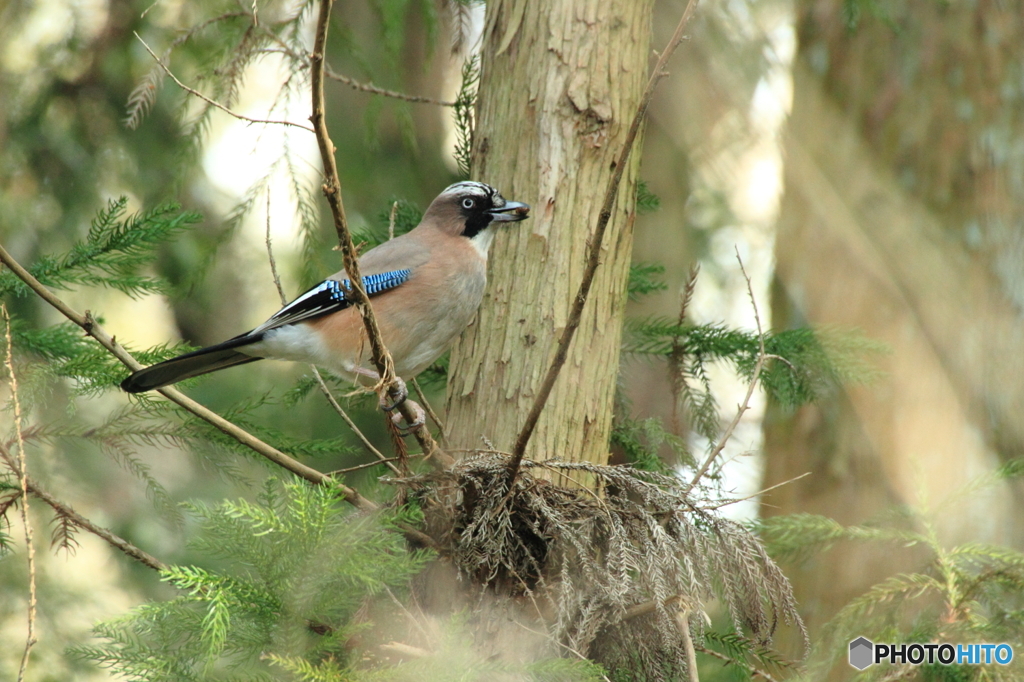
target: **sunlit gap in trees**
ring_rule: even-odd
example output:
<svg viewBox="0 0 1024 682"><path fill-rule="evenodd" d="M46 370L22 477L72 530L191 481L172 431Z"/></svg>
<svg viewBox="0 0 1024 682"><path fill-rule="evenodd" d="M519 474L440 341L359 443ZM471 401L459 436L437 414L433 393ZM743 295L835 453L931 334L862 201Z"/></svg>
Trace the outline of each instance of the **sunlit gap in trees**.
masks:
<svg viewBox="0 0 1024 682"><path fill-rule="evenodd" d="M730 327L756 330L754 313L737 258L737 249L750 278L763 328L771 329L770 283L773 275L775 227L783 188L782 132L792 103L792 62L797 48L791 5L787 2L754 4L740 3L706 3L704 10L713 13L734 48L711 47L716 87L725 88L728 106L716 121L696 121L685 112L699 106L703 95L680 86L681 79L671 79L666 88L664 107L654 112L658 127L691 160L690 195L686 208L687 225L703 232L708 242L689 312L694 324L723 323ZM759 390L724 451L723 488L741 499L761 489L762 422L766 403L764 393ZM747 382L736 375L730 366L711 366L711 383L724 423L732 418L747 389ZM757 516L758 498L723 507L724 514L737 519ZM742 61L753 44L762 44L762 65ZM692 432L690 445L694 454L707 452L710 444L702 437ZM643 240L638 240L635 260L658 260L658 252L643 253ZM745 73L748 80L719 78L715 75L730 69ZM646 168L645 178L659 170ZM704 67L677 65L676 69ZM757 82L751 92L750 78Z"/></svg>

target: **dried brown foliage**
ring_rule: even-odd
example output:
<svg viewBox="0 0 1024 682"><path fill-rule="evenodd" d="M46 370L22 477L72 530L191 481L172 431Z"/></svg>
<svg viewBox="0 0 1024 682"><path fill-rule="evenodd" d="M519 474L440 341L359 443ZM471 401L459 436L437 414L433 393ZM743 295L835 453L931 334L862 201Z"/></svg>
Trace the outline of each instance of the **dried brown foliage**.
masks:
<svg viewBox="0 0 1024 682"><path fill-rule="evenodd" d="M796 626L807 640L789 582L752 533L743 526L701 508L701 501L684 490L685 485L676 478L630 468L578 463L524 461L511 491L508 487L508 454L482 451L448 469L399 481L424 508L428 533L437 539L439 551L475 589L509 597L510 609L527 604L534 620L565 648L615 667L625 664L652 680L668 679L686 665L677 615L685 611L691 631L700 637L708 603L717 598L727 607L736 630L760 646L769 645L780 621ZM559 486L532 475L538 469L591 476L599 492Z"/></svg>

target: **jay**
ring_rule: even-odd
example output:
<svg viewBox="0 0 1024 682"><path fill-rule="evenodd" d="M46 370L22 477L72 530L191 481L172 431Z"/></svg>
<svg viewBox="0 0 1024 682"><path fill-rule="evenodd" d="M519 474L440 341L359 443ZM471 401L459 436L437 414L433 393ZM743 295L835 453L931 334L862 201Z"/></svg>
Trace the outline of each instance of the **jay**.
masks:
<svg viewBox="0 0 1024 682"><path fill-rule="evenodd" d="M393 357L396 376L413 377L439 358L472 320L481 303L486 282L486 258L497 226L528 218L529 205L504 199L493 187L479 182L459 182L448 187L431 203L417 227L364 253L359 260L364 287L372 301L382 335ZM378 373L368 367L369 346L361 316L345 296L349 284L346 273L342 270L296 298L255 329L228 340L136 371L123 381L120 388L131 393L150 391L188 378L266 358L297 361L324 366L355 382L362 378L378 380Z"/></svg>

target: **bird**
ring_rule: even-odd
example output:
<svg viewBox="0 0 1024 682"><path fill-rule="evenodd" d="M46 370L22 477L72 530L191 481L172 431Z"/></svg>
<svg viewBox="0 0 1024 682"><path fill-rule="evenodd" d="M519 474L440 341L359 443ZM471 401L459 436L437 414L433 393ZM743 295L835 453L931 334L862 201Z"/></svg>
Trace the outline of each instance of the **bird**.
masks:
<svg viewBox="0 0 1024 682"><path fill-rule="evenodd" d="M481 182L465 181L449 185L432 201L416 228L369 250L358 258L363 284L373 306L384 343L391 353L396 377L414 377L440 357L471 322L483 299L488 253L497 227L529 218L529 205L507 200L494 188ZM135 371L120 384L127 393L138 393L157 389L193 377L266 358L305 362L325 367L356 383L380 379L369 363L370 350L361 316L349 299L350 282L344 269L304 292L254 329L227 340ZM382 408L391 411L408 395L401 383L401 398Z"/></svg>

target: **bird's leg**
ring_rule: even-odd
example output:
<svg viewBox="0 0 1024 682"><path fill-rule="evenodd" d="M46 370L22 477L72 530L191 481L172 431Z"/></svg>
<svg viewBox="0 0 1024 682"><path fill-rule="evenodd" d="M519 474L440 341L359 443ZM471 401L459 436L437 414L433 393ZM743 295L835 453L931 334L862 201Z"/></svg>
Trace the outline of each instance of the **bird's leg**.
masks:
<svg viewBox="0 0 1024 682"><path fill-rule="evenodd" d="M409 435L412 431L421 426L424 426L426 417L425 412L419 404L412 400L407 399L405 402L415 415L414 421L410 424L406 426L401 426L401 422L404 416L399 413L395 413L391 415L392 421L398 430L400 435L405 436Z"/></svg>
<svg viewBox="0 0 1024 682"><path fill-rule="evenodd" d="M415 416L414 422L404 427L401 424L403 417L400 413L390 414L392 421L402 436L408 435L416 428L425 425L426 417L425 412L421 406L414 401L408 399L408 390L404 381L399 377L394 377L399 396L389 404L384 396L379 397L379 406L384 411L390 413L399 407L402 403L406 403ZM356 367L351 370L357 375L364 376L375 381L379 381L379 376L375 371L360 367Z"/></svg>
<svg viewBox="0 0 1024 682"><path fill-rule="evenodd" d="M398 392L398 396L393 402L389 403L383 395L379 397L379 405L382 410L386 412L391 412L406 400L408 396L408 390L405 383L401 378L396 376L395 383ZM376 371L355 365L348 370L358 377L364 377L376 383L380 381L380 376Z"/></svg>

